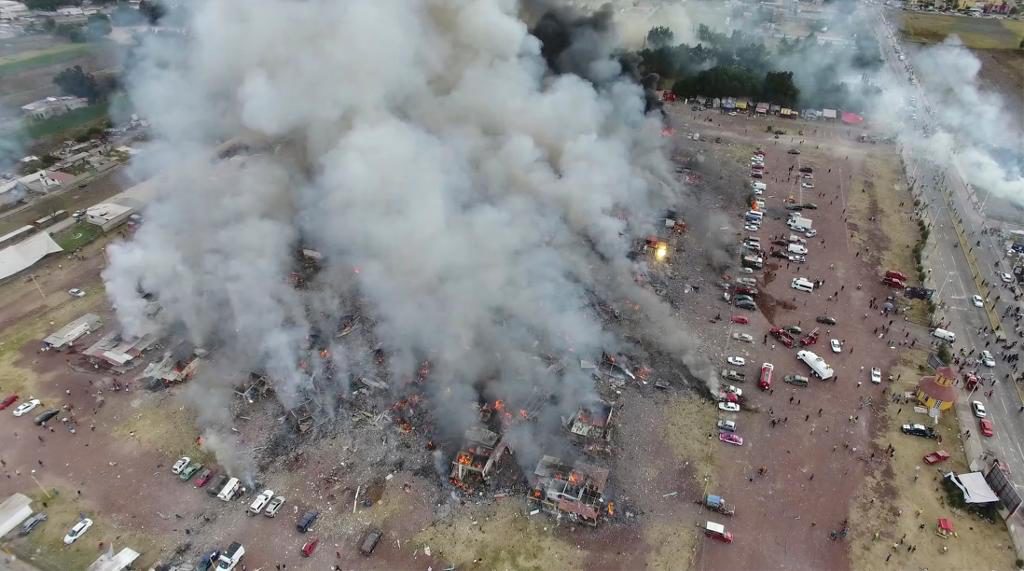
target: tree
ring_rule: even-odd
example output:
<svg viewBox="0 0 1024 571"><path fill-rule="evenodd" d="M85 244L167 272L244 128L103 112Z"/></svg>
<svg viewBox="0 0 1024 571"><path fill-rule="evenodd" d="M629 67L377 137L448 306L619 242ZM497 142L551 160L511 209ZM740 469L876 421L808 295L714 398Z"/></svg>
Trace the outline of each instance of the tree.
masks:
<svg viewBox="0 0 1024 571"><path fill-rule="evenodd" d="M80 5L82 0L23 0L24 4L31 10L48 11L54 11L60 7L70 5Z"/></svg>
<svg viewBox="0 0 1024 571"><path fill-rule="evenodd" d="M148 20L151 25L156 25L163 16L166 15L166 7L158 0L141 0L138 9L141 14Z"/></svg>
<svg viewBox="0 0 1024 571"><path fill-rule="evenodd" d="M674 34L670 28L663 26L656 26L648 32L646 40L646 46L651 49L656 49L671 46L674 42Z"/></svg>
<svg viewBox="0 0 1024 571"><path fill-rule="evenodd" d="M799 98L800 91L795 85L793 81L793 73L788 71L781 72L768 72L765 77L763 84L762 97L770 102L790 107L795 106Z"/></svg>
<svg viewBox="0 0 1024 571"><path fill-rule="evenodd" d="M95 77L91 74L84 71L81 66L76 65L75 67L65 69L54 77L53 82L58 85L64 94L88 99L90 103L94 103L99 99L101 95L99 87Z"/></svg>
<svg viewBox="0 0 1024 571"><path fill-rule="evenodd" d="M106 14L93 14L88 17L85 27L87 35L91 38L97 39L110 34L112 30L110 19Z"/></svg>

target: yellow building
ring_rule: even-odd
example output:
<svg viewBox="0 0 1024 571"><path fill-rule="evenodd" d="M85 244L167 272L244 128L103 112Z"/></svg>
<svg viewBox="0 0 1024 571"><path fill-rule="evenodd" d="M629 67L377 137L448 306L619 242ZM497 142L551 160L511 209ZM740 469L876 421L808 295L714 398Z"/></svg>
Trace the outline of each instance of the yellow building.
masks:
<svg viewBox="0 0 1024 571"><path fill-rule="evenodd" d="M930 409L937 408L941 411L949 410L955 402L957 392L954 384L956 377L956 372L949 366L937 368L935 376L921 377L917 387L916 398L920 404Z"/></svg>

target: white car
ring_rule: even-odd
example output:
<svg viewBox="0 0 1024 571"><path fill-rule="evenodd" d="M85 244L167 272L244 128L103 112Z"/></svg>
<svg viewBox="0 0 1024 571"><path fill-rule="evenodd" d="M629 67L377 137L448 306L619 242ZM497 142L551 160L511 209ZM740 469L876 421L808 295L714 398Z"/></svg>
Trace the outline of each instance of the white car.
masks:
<svg viewBox="0 0 1024 571"><path fill-rule="evenodd" d="M754 188L756 189L753 189L753 194L756 196L762 196L764 193L764 191L758 188Z"/></svg>
<svg viewBox="0 0 1024 571"><path fill-rule="evenodd" d="M1011 274L1007 273L1000 273L1000 278L1003 283L1005 283L1009 284L1013 282L1013 277Z"/></svg>
<svg viewBox="0 0 1024 571"><path fill-rule="evenodd" d="M749 334L743 333L732 333L732 339L748 343L753 343L753 337Z"/></svg>
<svg viewBox="0 0 1024 571"><path fill-rule="evenodd" d="M747 267L741 267L739 271L743 273L752 274L754 273L754 269Z"/></svg>
<svg viewBox="0 0 1024 571"><path fill-rule="evenodd" d="M723 411L728 412L738 412L741 410L740 405L736 403L724 402L718 402L718 408Z"/></svg>
<svg viewBox="0 0 1024 571"><path fill-rule="evenodd" d="M735 421L727 420L719 420L717 423L717 427L721 430L732 432L736 431L737 426Z"/></svg>
<svg viewBox="0 0 1024 571"><path fill-rule="evenodd" d="M830 339L830 344L832 352L837 354L842 352L842 347L841 342L837 339Z"/></svg>
<svg viewBox="0 0 1024 571"><path fill-rule="evenodd" d="M738 397L741 397L743 393L742 389L739 388L733 385L728 385L722 390L726 393L730 393L734 394Z"/></svg>
<svg viewBox="0 0 1024 571"><path fill-rule="evenodd" d="M84 518L74 525L64 538L64 543L67 545L71 545L81 537L92 526L93 522L90 518Z"/></svg>
<svg viewBox="0 0 1024 571"><path fill-rule="evenodd" d="M972 410L975 416L980 419L987 417L987 412L985 407L982 402L976 400L971 403Z"/></svg>
<svg viewBox="0 0 1024 571"><path fill-rule="evenodd" d="M808 252L807 248L799 244L790 244L788 247L788 251L795 254L802 255L806 255Z"/></svg>
<svg viewBox="0 0 1024 571"><path fill-rule="evenodd" d="M72 296L72 297L76 297L80 298L85 296L86 292L78 288L73 288L68 290L68 294Z"/></svg>
<svg viewBox="0 0 1024 571"><path fill-rule="evenodd" d="M14 416L19 417L25 415L36 407L41 404L41 400L33 398L18 406L13 412Z"/></svg>
<svg viewBox="0 0 1024 571"><path fill-rule="evenodd" d="M971 299L972 303L975 307L982 308L984 307L984 302L981 296L979 295L974 295Z"/></svg>
<svg viewBox="0 0 1024 571"><path fill-rule="evenodd" d="M806 189L811 189L815 188L814 184L811 182L806 182L806 181L801 183L801 186Z"/></svg>
<svg viewBox="0 0 1024 571"><path fill-rule="evenodd" d="M728 364L740 367L745 366L745 359L741 357L737 356L730 356L726 359Z"/></svg>
<svg viewBox="0 0 1024 571"><path fill-rule="evenodd" d="M871 382L875 384L880 384L882 380L882 376L880 368L871 368Z"/></svg>
<svg viewBox="0 0 1024 571"><path fill-rule="evenodd" d="M757 225L749 224L745 224L744 228L746 231L750 231L752 232L757 231L761 228Z"/></svg>
<svg viewBox="0 0 1024 571"><path fill-rule="evenodd" d="M173 474L178 475L190 464L191 460L189 457L185 456L186 457L182 457L175 462L171 470Z"/></svg>
<svg viewBox="0 0 1024 571"><path fill-rule="evenodd" d="M994 358L991 352L987 350L981 352L981 360L984 365L991 368L996 366Z"/></svg>
<svg viewBox="0 0 1024 571"><path fill-rule="evenodd" d="M265 490L254 499L247 512L250 515L257 515L262 512L266 505L270 502L274 495L273 491L269 489Z"/></svg>
<svg viewBox="0 0 1024 571"><path fill-rule="evenodd" d="M811 228L813 229L807 229L805 232L805 236L809 238L811 238L815 237L817 233L815 229Z"/></svg>

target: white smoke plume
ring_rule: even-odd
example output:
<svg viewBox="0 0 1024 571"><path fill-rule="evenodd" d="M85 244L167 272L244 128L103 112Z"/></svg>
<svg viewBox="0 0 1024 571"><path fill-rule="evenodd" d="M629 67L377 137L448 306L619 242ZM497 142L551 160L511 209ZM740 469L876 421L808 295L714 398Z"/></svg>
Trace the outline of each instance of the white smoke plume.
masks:
<svg viewBox="0 0 1024 571"><path fill-rule="evenodd" d="M614 303L633 302L650 315L650 345L679 359L710 383L714 376L666 305L632 281L637 268L625 257L633 237L648 234L677 193L662 147L660 117L645 114L645 93L613 59L615 34L592 25L601 20L550 16L548 31L568 39L564 51L543 48L526 23L540 21L513 0L378 0L373 3L325 0L224 0L201 3L185 16L186 36L149 42L129 83L133 101L155 129L147 159L163 173L158 201L146 208L146 221L132 241L112 246L105 279L124 328L135 334L180 321L194 343L214 349L214 359L231 363L237 374L201 375L199 390L236 382L249 370L266 371L286 408L310 397L335 404L351 378L370 374L374 348L357 351L333 338L355 298L374 326L396 393L428 358L433 366L426 384L438 423L455 435L475 421L474 405L483 398L521 399L541 393L548 403L534 433L596 396L590 376L573 364L628 348L603 326L589 304L592 290ZM286 281L300 244L323 253L322 271L302 290ZM240 134L257 143L229 160L217 160L222 142ZM144 292L154 294L164 308L157 323L145 313ZM555 373L543 356L561 358L569 365ZM227 407L221 399L195 399L197 406ZM547 434L522 435L522 441L544 442ZM325 359L308 354L313 346L330 353Z"/></svg>

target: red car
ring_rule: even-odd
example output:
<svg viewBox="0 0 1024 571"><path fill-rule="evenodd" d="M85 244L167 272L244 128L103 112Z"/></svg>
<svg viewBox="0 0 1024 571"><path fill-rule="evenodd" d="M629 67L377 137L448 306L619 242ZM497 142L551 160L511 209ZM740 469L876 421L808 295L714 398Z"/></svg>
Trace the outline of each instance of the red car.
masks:
<svg viewBox="0 0 1024 571"><path fill-rule="evenodd" d="M301 551L304 557L310 557L314 552L318 546L319 538L314 538L304 544Z"/></svg>
<svg viewBox="0 0 1024 571"><path fill-rule="evenodd" d="M994 434L993 428L993 424L991 420L986 418L987 419L981 419L979 423L981 432L984 436L988 437L992 437Z"/></svg>
<svg viewBox="0 0 1024 571"><path fill-rule="evenodd" d="M939 450L928 454L923 457L925 463L930 465L943 462L949 459L950 457L949 453L943 450Z"/></svg>
<svg viewBox="0 0 1024 571"><path fill-rule="evenodd" d="M890 277L886 277L882 279L882 283L887 286L897 289L905 289L905 284L901 281L897 279Z"/></svg>
<svg viewBox="0 0 1024 571"><path fill-rule="evenodd" d="M742 446L744 441L742 437L730 432L721 432L719 436L720 441L738 446Z"/></svg>
<svg viewBox="0 0 1024 571"><path fill-rule="evenodd" d="M772 363L763 363L759 379L758 385L761 390L770 390L772 383L772 379L774 367Z"/></svg>
<svg viewBox="0 0 1024 571"><path fill-rule="evenodd" d="M199 472L193 481L195 488L200 488L205 486L212 478L216 474L212 469L206 468Z"/></svg>
<svg viewBox="0 0 1024 571"><path fill-rule="evenodd" d="M900 282L904 282L908 281L908 277L904 274L900 272L892 270L886 272L884 277L889 278L900 281Z"/></svg>
<svg viewBox="0 0 1024 571"><path fill-rule="evenodd" d="M735 315L731 317L731 322L738 324L744 324L744 325L749 323L749 319L745 316L739 315Z"/></svg>
<svg viewBox="0 0 1024 571"><path fill-rule="evenodd" d="M18 399L17 395L12 394L5 398L0 404L0 410L4 410L13 404Z"/></svg>

